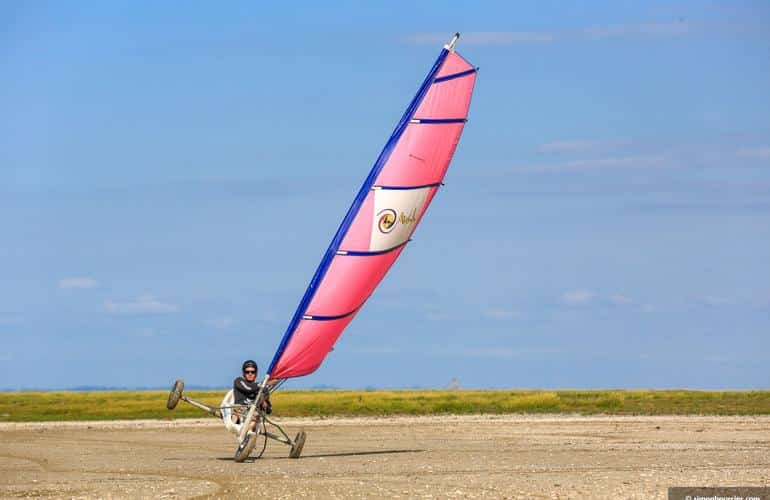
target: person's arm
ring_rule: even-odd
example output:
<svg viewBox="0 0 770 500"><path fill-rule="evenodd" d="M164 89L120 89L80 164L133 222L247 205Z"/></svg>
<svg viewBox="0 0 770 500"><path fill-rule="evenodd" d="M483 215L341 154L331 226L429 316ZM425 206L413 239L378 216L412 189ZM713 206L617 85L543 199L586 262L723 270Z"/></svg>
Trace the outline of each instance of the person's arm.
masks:
<svg viewBox="0 0 770 500"><path fill-rule="evenodd" d="M243 404L247 398L247 395L249 391L249 387L247 382L242 377L238 377L233 381L233 386L234 400L235 404Z"/></svg>

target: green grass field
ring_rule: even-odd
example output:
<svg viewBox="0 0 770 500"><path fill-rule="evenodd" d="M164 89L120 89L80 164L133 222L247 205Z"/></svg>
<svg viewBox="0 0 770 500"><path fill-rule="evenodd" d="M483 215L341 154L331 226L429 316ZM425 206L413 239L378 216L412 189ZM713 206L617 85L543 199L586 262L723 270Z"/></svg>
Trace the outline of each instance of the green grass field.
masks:
<svg viewBox="0 0 770 500"><path fill-rule="evenodd" d="M275 416L380 416L393 415L549 413L633 415L770 415L770 391L741 391L719 392L672 390L592 390L588 391L496 390L481 391L471 390L317 391L285 391L277 392L272 398ZM132 419L172 419L206 416L203 412L182 402L173 412L165 408L167 391L115 391L111 392L18 392L0 393L0 422ZM215 406L219 403L225 391L190 391L187 396Z"/></svg>

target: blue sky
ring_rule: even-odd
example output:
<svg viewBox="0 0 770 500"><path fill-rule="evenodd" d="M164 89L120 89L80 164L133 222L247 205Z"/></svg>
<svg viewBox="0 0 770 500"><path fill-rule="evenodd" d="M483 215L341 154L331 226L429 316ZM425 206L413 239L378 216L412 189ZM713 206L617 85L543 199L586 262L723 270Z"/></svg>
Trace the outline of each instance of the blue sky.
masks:
<svg viewBox="0 0 770 500"><path fill-rule="evenodd" d="M464 33L457 50L481 68L468 124L443 188L409 247L316 374L291 382L290 387L444 387L454 376L466 387L604 388L619 387L768 388L770 380L770 9L764 2L455 3L439 2L324 5L298 2L293 7L203 4L21 2L0 7L0 388L56 388L82 385L163 386L182 375L189 384L227 385L247 356L266 367L308 282L352 198L438 52L455 30Z"/></svg>

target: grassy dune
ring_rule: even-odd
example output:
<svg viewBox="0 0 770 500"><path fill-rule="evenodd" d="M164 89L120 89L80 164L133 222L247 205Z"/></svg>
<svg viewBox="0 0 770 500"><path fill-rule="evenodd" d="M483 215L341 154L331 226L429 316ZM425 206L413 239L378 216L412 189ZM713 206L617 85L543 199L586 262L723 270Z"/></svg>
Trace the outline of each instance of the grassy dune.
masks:
<svg viewBox="0 0 770 500"><path fill-rule="evenodd" d="M434 390L360 391L287 391L277 392L272 398L276 416L333 416L340 415L363 416L451 414L558 413L632 415L672 415L676 414L727 415L770 415L770 391L749 391L715 392L675 390L636 390L546 391L532 390L456 391ZM204 413L182 402L173 412L165 409L166 391L116 391L111 392L22 392L0 393L0 422L132 419L158 418L163 419L201 417ZM224 395L224 391L191 391L187 396L216 406Z"/></svg>

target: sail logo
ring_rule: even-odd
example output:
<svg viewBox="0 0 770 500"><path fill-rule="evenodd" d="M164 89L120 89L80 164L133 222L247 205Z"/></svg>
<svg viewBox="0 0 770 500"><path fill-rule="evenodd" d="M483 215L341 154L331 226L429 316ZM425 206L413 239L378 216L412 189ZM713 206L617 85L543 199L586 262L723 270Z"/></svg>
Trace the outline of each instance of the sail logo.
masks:
<svg viewBox="0 0 770 500"><path fill-rule="evenodd" d="M409 189L382 189L374 190L373 210L369 214L371 223L369 237L369 251L380 251L392 249L407 241L418 224L431 192L432 187Z"/></svg>
<svg viewBox="0 0 770 500"><path fill-rule="evenodd" d="M397 222L403 225L410 225L415 223L417 219L417 209L413 208L408 214L402 211L398 213L394 210L389 208L381 210L377 215L378 219L377 225L380 232L384 234L390 233L395 227Z"/></svg>
<svg viewBox="0 0 770 500"><path fill-rule="evenodd" d="M381 233L385 234L389 233L394 229L396 222L397 216L395 210L389 208L380 211L377 215L378 219L378 228Z"/></svg>
<svg viewBox="0 0 770 500"><path fill-rule="evenodd" d="M407 215L403 212L400 213L398 219L401 224L407 225L415 223L417 218L416 215L417 209L413 208L411 212Z"/></svg>

